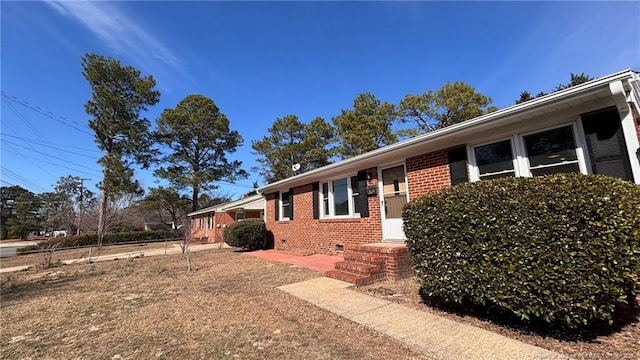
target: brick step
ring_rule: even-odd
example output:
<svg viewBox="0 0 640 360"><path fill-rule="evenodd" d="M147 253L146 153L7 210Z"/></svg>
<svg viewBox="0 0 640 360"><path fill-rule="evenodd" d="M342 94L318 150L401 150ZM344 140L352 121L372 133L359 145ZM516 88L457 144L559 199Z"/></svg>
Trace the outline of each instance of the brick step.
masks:
<svg viewBox="0 0 640 360"><path fill-rule="evenodd" d="M378 280L384 279L384 274L381 274L366 276L357 275L343 272L337 270L333 270L326 273L325 274L327 277L347 282L360 286L370 284Z"/></svg>
<svg viewBox="0 0 640 360"><path fill-rule="evenodd" d="M335 270L352 274L357 275L367 276L377 274L383 271L383 266L364 264L360 264L347 261L342 261L335 264Z"/></svg>
<svg viewBox="0 0 640 360"><path fill-rule="evenodd" d="M377 265L384 264L386 258L379 256L365 254L349 253L344 253L342 258L346 261L362 264L372 264Z"/></svg>

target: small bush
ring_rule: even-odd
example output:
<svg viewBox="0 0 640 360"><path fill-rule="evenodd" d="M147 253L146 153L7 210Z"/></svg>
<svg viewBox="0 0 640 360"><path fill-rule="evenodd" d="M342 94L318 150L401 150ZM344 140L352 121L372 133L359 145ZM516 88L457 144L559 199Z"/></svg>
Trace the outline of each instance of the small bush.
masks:
<svg viewBox="0 0 640 360"><path fill-rule="evenodd" d="M640 289L640 187L624 181L597 175L559 174L545 177L499 179L457 186L428 194L410 203L403 212L404 228L414 268L421 283L421 292L425 300L436 303L459 304L486 309L497 309L496 313L514 315L526 323L533 322L556 326L567 330L613 323L615 310L631 305Z"/></svg>
<svg viewBox="0 0 640 360"><path fill-rule="evenodd" d="M224 240L229 246L240 247L249 250L265 249L266 241L266 227L264 221L259 219L249 219L237 222L228 227L224 231Z"/></svg>
<svg viewBox="0 0 640 360"><path fill-rule="evenodd" d="M57 250L68 248L97 245L98 241L97 234L88 234L84 235L53 238L34 245L22 248L18 250L18 254L24 254L33 251L48 249L55 245ZM102 245L124 243L128 242L149 241L171 239L180 237L171 231L162 230L156 231L126 232L120 233L104 234Z"/></svg>

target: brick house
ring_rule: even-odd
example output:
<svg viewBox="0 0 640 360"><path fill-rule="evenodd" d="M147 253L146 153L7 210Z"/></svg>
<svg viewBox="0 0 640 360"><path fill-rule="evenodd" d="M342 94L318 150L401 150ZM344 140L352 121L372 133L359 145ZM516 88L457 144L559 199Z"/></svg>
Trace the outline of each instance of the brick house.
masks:
<svg viewBox="0 0 640 360"><path fill-rule="evenodd" d="M236 222L246 219L255 218L264 219L265 209L265 198L261 195L251 195L238 200L206 208L190 213L186 216L190 219L192 239L196 241L219 243L223 241L223 232L226 227Z"/></svg>
<svg viewBox="0 0 640 360"><path fill-rule="evenodd" d="M346 264L340 265L345 272L381 278L400 278L410 273L404 240L401 215L405 204L427 192L462 183L507 176L527 177L562 172L574 172L604 174L640 184L640 74L627 70L607 76L422 135L261 187L257 190L266 196L266 226L272 235L275 249L297 252L331 254L344 252Z"/></svg>

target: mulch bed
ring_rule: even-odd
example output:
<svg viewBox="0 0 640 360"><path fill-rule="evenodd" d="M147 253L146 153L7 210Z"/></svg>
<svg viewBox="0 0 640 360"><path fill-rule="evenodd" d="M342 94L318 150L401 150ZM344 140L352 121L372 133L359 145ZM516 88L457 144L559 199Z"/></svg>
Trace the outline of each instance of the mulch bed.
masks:
<svg viewBox="0 0 640 360"><path fill-rule="evenodd" d="M635 313L635 320L611 334L599 336L593 339L569 341L541 335L522 329L513 328L498 324L471 316L451 313L425 305L419 294L419 284L412 278L399 281L384 281L365 286L359 287L358 290L387 300L468 324L514 339L559 353L570 355L570 358L583 359L640 359L640 320Z"/></svg>

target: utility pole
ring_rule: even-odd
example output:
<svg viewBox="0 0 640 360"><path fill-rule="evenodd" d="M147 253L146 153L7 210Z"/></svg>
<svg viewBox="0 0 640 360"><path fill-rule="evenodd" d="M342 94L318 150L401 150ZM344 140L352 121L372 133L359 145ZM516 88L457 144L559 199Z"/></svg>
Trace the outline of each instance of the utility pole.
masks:
<svg viewBox="0 0 640 360"><path fill-rule="evenodd" d="M79 178L75 178L80 181L80 196L79 213L79 217L76 235L80 235L80 229L82 225L83 211L83 197L84 187L83 185L84 181L88 181L92 179L77 177Z"/></svg>

